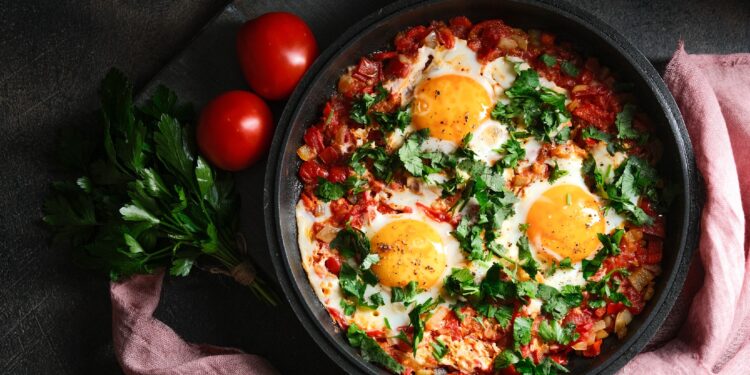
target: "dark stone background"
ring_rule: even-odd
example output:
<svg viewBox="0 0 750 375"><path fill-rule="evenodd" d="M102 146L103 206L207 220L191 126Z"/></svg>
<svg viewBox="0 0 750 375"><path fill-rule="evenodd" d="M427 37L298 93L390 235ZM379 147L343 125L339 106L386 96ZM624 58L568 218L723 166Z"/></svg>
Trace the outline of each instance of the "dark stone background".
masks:
<svg viewBox="0 0 750 375"><path fill-rule="evenodd" d="M112 351L107 279L73 267L66 251L49 248L46 230L40 225L40 204L56 174L50 158L58 128L92 122L98 83L110 66L122 68L141 89L196 36L204 25L226 5L224 0L56 1L0 1L0 242L0 374L107 374L120 372ZM190 341L237 347L263 355L285 373L337 373L341 371L313 344L286 304L274 309L258 305L246 290L223 277L199 271L187 278L167 278L157 316ZM615 27L640 49L661 71L681 37L690 53L725 53L750 51L750 4L746 1L608 1L586 0L577 3ZM272 10L290 10L308 21L323 49L354 22L388 2L383 0L362 2L295 0L281 1L236 1L241 14L254 16ZM261 189L253 184L264 173L261 165L241 174L245 218L261 213ZM263 233L257 219L246 220L243 230L248 235L262 265L270 264L262 252ZM223 89L242 88L241 81L216 83L190 99L200 104ZM191 86L190 74L202 76L194 82L210 81L207 71L184 74L184 85ZM237 24L229 22L219 34L231 38ZM284 103L275 103L273 107L277 117ZM236 69L234 61L225 69ZM238 71L227 74L237 78Z"/></svg>

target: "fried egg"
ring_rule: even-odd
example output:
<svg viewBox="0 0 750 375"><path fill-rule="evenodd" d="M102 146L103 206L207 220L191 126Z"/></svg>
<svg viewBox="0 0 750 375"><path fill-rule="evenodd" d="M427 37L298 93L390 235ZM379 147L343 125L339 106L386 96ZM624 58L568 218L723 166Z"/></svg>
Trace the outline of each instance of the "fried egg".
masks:
<svg viewBox="0 0 750 375"><path fill-rule="evenodd" d="M367 285L364 296L368 300L372 294L380 293L385 303L376 309L358 308L349 319L365 330L381 330L397 334L397 328L409 324L408 313L412 306L406 307L404 302L391 302L392 287L406 287L410 281L415 281L419 290L414 302L420 303L430 298L437 300L441 295L444 281L453 267L466 267L466 262L457 241L451 234L453 227L448 223L434 221L423 213L419 205L429 206L439 195L425 185L418 195L408 190L399 191L387 189L382 192L393 207L408 208L409 213L384 214L374 210L371 219L360 228L370 241L370 253L379 255L379 261L370 268L380 281L375 285ZM324 251L312 236L311 230L315 221L324 222L330 215L327 210L319 217L313 217L300 202L297 206L298 236L304 267L319 298L329 310L336 310L344 317L341 302L344 296L339 286L337 277L326 270L323 259L314 262L316 251Z"/></svg>
<svg viewBox="0 0 750 375"><path fill-rule="evenodd" d="M552 182L548 180L535 181L523 189L515 206L515 214L503 223L499 240L509 251L508 257L518 259L517 241L526 233L533 256L543 271L566 258L570 259L572 269L558 269L548 277L541 277L541 282L559 289L564 285L581 285L585 283L581 269L582 259L591 259L601 247L597 234L610 232L623 225L625 218L611 210L605 210L605 204L601 198L591 192L584 181L582 172L583 160L575 155L567 158L558 158L547 161L568 173ZM520 227L526 227L525 232Z"/></svg>

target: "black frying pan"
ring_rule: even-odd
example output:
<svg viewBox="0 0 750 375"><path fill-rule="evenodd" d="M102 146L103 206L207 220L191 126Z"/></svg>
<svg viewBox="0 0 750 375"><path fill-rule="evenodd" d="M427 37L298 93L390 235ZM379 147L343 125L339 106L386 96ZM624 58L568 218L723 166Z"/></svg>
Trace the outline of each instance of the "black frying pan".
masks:
<svg viewBox="0 0 750 375"><path fill-rule="evenodd" d="M666 317L682 287L692 253L697 242L700 211L700 190L691 145L677 106L658 74L645 57L616 31L591 15L566 3L555 0L540 1L536 0L440 0L412 1L395 3L358 22L328 48L306 74L289 100L280 120L272 143L265 180L265 221L271 255L280 284L299 320L322 349L347 372L377 374L385 371L362 360L357 351L349 346L346 339L317 298L302 266L297 240L295 209L302 185L296 176L300 163L295 150L302 145L305 129L316 120L326 99L334 92L339 76L347 66L357 63L359 57L386 47L397 33L411 25L427 24L432 20L445 20L463 14L474 22L490 18L501 18L509 25L525 29L532 28L551 31L561 40L568 40L583 53L593 55L620 75L622 80L634 83L641 105L655 121L658 135L664 144L664 156L660 168L664 177L682 188L669 213L662 265L663 273L657 280L656 293L643 312L629 325L628 334L623 340L611 338L606 339L600 356L590 359L572 356L568 367L575 374L613 373L644 348Z"/></svg>

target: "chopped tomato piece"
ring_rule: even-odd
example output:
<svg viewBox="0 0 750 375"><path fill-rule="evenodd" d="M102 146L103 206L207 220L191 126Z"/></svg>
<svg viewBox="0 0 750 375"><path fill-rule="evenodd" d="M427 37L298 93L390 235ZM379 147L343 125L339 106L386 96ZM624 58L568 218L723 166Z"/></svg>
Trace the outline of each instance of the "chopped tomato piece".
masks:
<svg viewBox="0 0 750 375"><path fill-rule="evenodd" d="M314 160L309 160L302 163L299 172L299 176L302 181L309 184L312 183L317 182L318 178L326 178L328 174L328 171Z"/></svg>
<svg viewBox="0 0 750 375"><path fill-rule="evenodd" d="M328 164L326 165L331 165L337 162L339 157L339 153L335 146L329 146L324 149L319 153L319 157L323 163Z"/></svg>
<svg viewBox="0 0 750 375"><path fill-rule="evenodd" d="M341 268L341 263L338 257L333 256L326 258L325 265L329 272L333 274L338 275Z"/></svg>
<svg viewBox="0 0 750 375"><path fill-rule="evenodd" d="M345 181L348 176L348 167L344 166L335 166L330 169L329 177L328 175L328 180L335 183L340 183Z"/></svg>
<svg viewBox="0 0 750 375"><path fill-rule="evenodd" d="M325 147L322 132L316 127L310 127L306 132L304 136L304 140L306 144L314 149L319 154Z"/></svg>
<svg viewBox="0 0 750 375"><path fill-rule="evenodd" d="M452 214L448 212L437 210L429 206L425 205L420 202L415 203L427 216L436 221L440 222L444 222L451 223L452 218Z"/></svg>
<svg viewBox="0 0 750 375"><path fill-rule="evenodd" d="M586 357L594 357L599 355L601 350L602 339L596 339L596 340L593 344L588 346L587 349L582 352L582 355Z"/></svg>
<svg viewBox="0 0 750 375"><path fill-rule="evenodd" d="M606 307L606 310L607 314L615 314L625 309L627 307L622 303L618 302L616 303L608 303Z"/></svg>
<svg viewBox="0 0 750 375"><path fill-rule="evenodd" d="M417 51L423 43L424 38L428 35L431 30L424 26L416 26L408 29L404 32L398 33L394 40L394 44L398 52L410 56L415 55Z"/></svg>
<svg viewBox="0 0 750 375"><path fill-rule="evenodd" d="M353 72L352 77L356 79L369 84L373 84L381 80L381 68L382 64L378 61L374 61L364 57L362 57L359 63Z"/></svg>
<svg viewBox="0 0 750 375"><path fill-rule="evenodd" d="M461 16L452 18L449 22L449 26L451 30L455 36L462 39L466 39L470 30L472 26L472 22L468 18L463 16Z"/></svg>

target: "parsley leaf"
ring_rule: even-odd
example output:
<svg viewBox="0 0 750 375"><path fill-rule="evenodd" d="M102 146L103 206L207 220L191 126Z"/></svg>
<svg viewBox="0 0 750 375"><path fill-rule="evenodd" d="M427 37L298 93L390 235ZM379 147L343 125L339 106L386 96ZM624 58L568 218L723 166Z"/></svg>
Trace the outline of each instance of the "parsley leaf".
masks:
<svg viewBox="0 0 750 375"><path fill-rule="evenodd" d="M555 342L566 345L573 341L577 340L579 334L575 331L576 327L575 324L570 323L563 327L555 320L551 321L544 320L539 324L538 331L539 336L544 340L548 342Z"/></svg>
<svg viewBox="0 0 750 375"><path fill-rule="evenodd" d="M561 70L567 75L572 77L576 77L578 76L580 72L578 67L572 62L566 60L561 63Z"/></svg>
<svg viewBox="0 0 750 375"><path fill-rule="evenodd" d="M433 357L438 361L440 361L448 352L449 351L447 346L443 341L438 338L434 338L436 339L430 343L431 346L433 350L432 353Z"/></svg>
<svg viewBox="0 0 750 375"><path fill-rule="evenodd" d="M474 276L469 269L463 268L453 268L450 275L445 279L444 287L449 295L461 296L466 297L478 296L480 291L479 287L474 280Z"/></svg>
<svg viewBox="0 0 750 375"><path fill-rule="evenodd" d="M516 137L511 136L506 143L503 144L500 151L504 153L504 155L500 161L502 168L515 168L517 165L519 160L523 160L526 154L525 150L519 142L514 138Z"/></svg>
<svg viewBox="0 0 750 375"><path fill-rule="evenodd" d="M421 315L429 312L435 308L440 301L433 301L431 297L422 303L417 305L409 312L410 324L413 328L413 338L412 343L413 353L416 354L418 344L422 341L425 327L425 321L421 319Z"/></svg>
<svg viewBox="0 0 750 375"><path fill-rule="evenodd" d="M389 92L380 84L375 88L375 95L366 93L362 95L360 99L354 102L350 111L350 118L357 123L366 125L370 123L370 119L368 113L371 107L375 104L385 99Z"/></svg>
<svg viewBox="0 0 750 375"><path fill-rule="evenodd" d="M639 134L633 127L633 119L636 108L633 104L626 104L623 108L621 112L617 114L615 122L616 127L618 131L618 138L623 139L635 139L639 138Z"/></svg>
<svg viewBox="0 0 750 375"><path fill-rule="evenodd" d="M336 200L343 197L345 192L344 187L340 184L331 182L323 178L319 178L317 187L315 191L316 195L320 198L325 202Z"/></svg>
<svg viewBox="0 0 750 375"><path fill-rule="evenodd" d="M347 330L347 338L351 346L361 349L362 358L366 361L372 362L380 365L392 372L398 374L402 373L404 370L403 366L386 352L374 339L366 334L366 332L359 328L356 323L352 323Z"/></svg>
<svg viewBox="0 0 750 375"><path fill-rule="evenodd" d="M532 69L522 70L518 71L516 79L511 87L505 91L511 102L506 105L499 101L491 112L491 117L496 120L513 121L519 121L523 123L528 131L537 138L543 141L563 141L567 139L570 128L561 128L561 125L569 121L571 117L565 106L566 96L540 85L538 73Z"/></svg>
<svg viewBox="0 0 750 375"><path fill-rule="evenodd" d="M549 181L550 182L554 182L558 179L569 174L570 173L566 170L560 169L557 161L556 160L553 168L550 174Z"/></svg>
<svg viewBox="0 0 750 375"><path fill-rule="evenodd" d="M398 287L392 287L392 294L391 301L395 303L396 302L403 302L407 305L411 303L419 292L418 287L417 281L410 281L404 288Z"/></svg>
<svg viewBox="0 0 750 375"><path fill-rule="evenodd" d="M509 349L505 349L500 353L496 356L493 362L495 370L500 370L506 368L519 362L520 357L514 353L515 352Z"/></svg>
<svg viewBox="0 0 750 375"><path fill-rule="evenodd" d="M557 63L557 58L551 55L547 54L542 54L539 58L546 66L551 67L555 66Z"/></svg>
<svg viewBox="0 0 750 375"><path fill-rule="evenodd" d="M594 127L587 127L582 130L581 136L583 140L589 139L593 139L606 142L611 142L612 136L608 133L601 131Z"/></svg>
<svg viewBox="0 0 750 375"><path fill-rule="evenodd" d="M626 215L631 222L636 225L650 225L654 220L636 204L640 196L646 196L654 202L658 202L660 198L656 188L658 177L656 170L649 165L646 161L635 156L630 156L616 169L611 183L606 182L603 175L589 162L586 166L586 172L594 177L597 187L606 199L608 206L613 208L617 213Z"/></svg>
<svg viewBox="0 0 750 375"><path fill-rule="evenodd" d="M420 177L424 175L424 165L421 156L421 151L420 147L427 134L426 129L410 134L405 141L405 142L397 152L397 154L404 167L408 172L417 177Z"/></svg>
<svg viewBox="0 0 750 375"><path fill-rule="evenodd" d="M580 305L583 299L580 287L570 285L566 285L559 291L555 288L544 284L540 284L537 293L537 298L543 300L542 311L550 315L557 320L564 318L570 308Z"/></svg>
<svg viewBox="0 0 750 375"><path fill-rule="evenodd" d="M529 275L532 279L536 276L538 269L538 264L531 254L531 250L529 244L527 235L522 235L519 239L517 243L518 250L519 262L521 266Z"/></svg>
<svg viewBox="0 0 750 375"><path fill-rule="evenodd" d="M498 263L494 263L488 270L485 277L480 284L481 291L487 296L503 300L510 300L516 297L516 285L511 281L506 281L502 280L502 273L504 272L502 266Z"/></svg>
<svg viewBox="0 0 750 375"><path fill-rule="evenodd" d="M530 318L516 317L513 324L513 333L514 345L517 351L521 346L530 344L531 338L531 331L532 319Z"/></svg>
<svg viewBox="0 0 750 375"><path fill-rule="evenodd" d="M340 303L340 307L342 308L343 313L347 316L352 316L356 311L356 304L352 303L345 299L342 299Z"/></svg>
<svg viewBox="0 0 750 375"><path fill-rule="evenodd" d="M338 250L341 255L346 258L350 258L355 256L366 257L370 251L370 242L366 235L361 231L348 225L345 228L340 230L330 244L330 248Z"/></svg>
<svg viewBox="0 0 750 375"><path fill-rule="evenodd" d="M379 124L381 129L386 132L390 132L398 129L403 131L411 122L411 112L406 108L399 109L392 113L374 112L373 115L374 120Z"/></svg>

